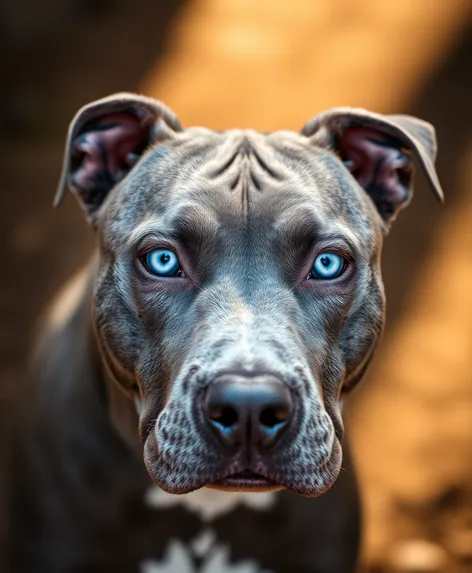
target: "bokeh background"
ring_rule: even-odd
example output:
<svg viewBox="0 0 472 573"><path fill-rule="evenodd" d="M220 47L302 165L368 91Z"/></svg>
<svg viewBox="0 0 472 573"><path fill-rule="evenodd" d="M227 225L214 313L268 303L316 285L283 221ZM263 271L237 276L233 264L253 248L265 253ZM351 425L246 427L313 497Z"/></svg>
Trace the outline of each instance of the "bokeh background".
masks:
<svg viewBox="0 0 472 573"><path fill-rule="evenodd" d="M0 380L1 460L8 460L8 438L15 416L15 400L24 399L21 389L31 329L42 308L60 286L91 254L95 241L72 197L54 211L52 205L67 124L78 107L91 100L119 90L140 91L163 100L177 112L184 125L202 124L212 128L249 127L265 130L299 127L319 111L337 105L362 106L376 111L412 113L436 125L439 143L438 171L448 201L440 207L420 176L412 205L397 221L385 245L383 268L388 301L387 332L361 388L350 397L348 420L361 482L365 515L363 570L370 573L472 572L472 189L472 2L466 0L172 0L5 0L0 5L0 239L2 262L0 289ZM1 463L0 479L5 483L5 463ZM1 496L3 508L8 494Z"/></svg>

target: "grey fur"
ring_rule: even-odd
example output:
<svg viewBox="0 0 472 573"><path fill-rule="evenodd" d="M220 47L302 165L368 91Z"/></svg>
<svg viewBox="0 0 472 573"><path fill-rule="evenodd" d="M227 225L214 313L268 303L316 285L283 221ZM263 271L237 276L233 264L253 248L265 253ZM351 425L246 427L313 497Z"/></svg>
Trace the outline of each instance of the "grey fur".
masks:
<svg viewBox="0 0 472 573"><path fill-rule="evenodd" d="M94 315L97 338L109 377L141 401L140 428L146 465L152 478L167 492L186 493L239 469L242 461L227 454L205 428L195 405L218 373L236 370L273 372L284 381L298 400L296 423L266 460L255 454L251 467L282 486L306 495L316 495L332 486L341 466L342 422L338 406L339 393L360 379L384 325L384 296L379 264L382 236L387 227L368 196L344 166L334 148L337 135L350 125L375 126L414 151L439 197L443 196L432 165L435 153L434 133L428 124L403 116L384 116L350 108L333 110L311 120L300 134L284 131L264 135L248 129L217 133L200 127L182 130L174 115L163 104L142 97L121 94L87 106L76 116L69 133L73 139L91 117L121 109L146 119L152 143L135 166L108 194L93 216L100 240L100 263L95 282ZM173 287L172 282L146 277L137 259L140 241L147 235L178 249L185 248L192 267L186 286ZM354 260L349 280L310 287L299 273L320 244L341 248ZM58 196L59 201L70 174L69 141Z"/></svg>
<svg viewBox="0 0 472 573"><path fill-rule="evenodd" d="M17 573L129 573L150 559L162 558L175 537L190 543L206 524L181 508L156 510L145 505L145 494L152 480L169 493L188 493L225 476L250 468L273 482L274 506L263 515L241 507L213 523L220 543L228 545L232 564L246 559L276 573L353 573L356 566L360 525L358 496L341 417L339 398L360 380L372 356L383 327L385 299L379 263L383 240L395 216L412 198L411 154L415 155L438 197L443 197L433 166L435 154L434 129L424 122L403 116L386 116L344 107L326 112L309 121L301 133L286 131L264 134L246 129L218 133L202 128L183 129L174 113L158 101L132 94L118 94L83 107L71 122L56 205L70 186L97 234L98 252L85 272L47 314L31 371L32 377L15 447L17 474L12 494L12 555ZM274 375L291 393L294 413L289 427L270 450L251 449L250 456L223 447L203 418L202 397L218 375L234 372ZM151 276L141 264L143 251L164 244L177 251L186 276L166 280ZM331 282L307 279L317 253L326 248L338 250L350 261L345 274ZM362 144L362 164L351 149Z"/></svg>

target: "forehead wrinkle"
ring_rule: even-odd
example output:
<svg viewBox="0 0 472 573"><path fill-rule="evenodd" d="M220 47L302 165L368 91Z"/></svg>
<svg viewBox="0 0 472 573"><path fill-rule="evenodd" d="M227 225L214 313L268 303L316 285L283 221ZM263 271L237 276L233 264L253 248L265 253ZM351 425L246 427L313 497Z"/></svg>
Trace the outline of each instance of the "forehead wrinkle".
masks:
<svg viewBox="0 0 472 573"><path fill-rule="evenodd" d="M154 168L149 184L156 188L156 192L142 212L155 208L159 210L162 199L168 201L197 198L200 203L234 215L238 214L246 219L249 214L248 201L252 201L262 191L268 191L271 195L280 189L280 184L288 179L297 185L304 185L303 180L307 179L301 171L281 161L270 137L250 130L233 130L221 133L216 133L206 130L200 131L192 128L186 136L182 136L173 146L173 152L160 157Z"/></svg>
<svg viewBox="0 0 472 573"><path fill-rule="evenodd" d="M219 185L219 191L237 196L243 216L250 217L250 205L253 197L268 190L285 179L287 172L283 164L277 158L267 136L251 130L232 130L221 134L219 139L215 140L212 154L208 156L207 165L202 167L202 177L207 181Z"/></svg>
<svg viewBox="0 0 472 573"><path fill-rule="evenodd" d="M216 140L212 150L212 154L209 159L203 167L203 175L211 179L217 178L225 174L231 168L239 153L244 137L243 132L239 130L231 130L220 135L220 138Z"/></svg>

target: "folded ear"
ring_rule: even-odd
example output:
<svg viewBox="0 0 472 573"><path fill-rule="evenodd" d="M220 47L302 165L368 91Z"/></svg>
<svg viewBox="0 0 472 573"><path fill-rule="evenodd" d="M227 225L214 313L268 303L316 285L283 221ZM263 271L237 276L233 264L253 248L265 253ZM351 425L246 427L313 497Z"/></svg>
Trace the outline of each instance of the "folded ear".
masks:
<svg viewBox="0 0 472 573"><path fill-rule="evenodd" d="M87 214L88 218L93 224L97 211L112 188L128 174L148 146L173 134L182 130L179 120L166 106L157 100L129 93L119 93L91 103L80 109L69 126L61 177L54 203L56 207L61 201L68 186L76 196Z"/></svg>
<svg viewBox="0 0 472 573"><path fill-rule="evenodd" d="M369 195L375 204L380 215L388 226L395 218L397 214L411 200L413 189L413 164L411 155L416 157L437 197L442 201L443 193L434 166L436 151L435 129L428 123L414 117L402 115L384 115L353 108L334 108L315 117L304 126L302 133L311 139L313 144L330 147L337 153L353 176Z"/></svg>

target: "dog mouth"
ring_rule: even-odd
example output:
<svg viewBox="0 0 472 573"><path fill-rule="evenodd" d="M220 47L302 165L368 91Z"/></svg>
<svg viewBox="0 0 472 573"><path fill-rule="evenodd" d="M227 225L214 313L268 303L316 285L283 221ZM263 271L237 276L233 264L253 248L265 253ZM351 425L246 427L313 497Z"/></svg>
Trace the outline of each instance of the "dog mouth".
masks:
<svg viewBox="0 0 472 573"><path fill-rule="evenodd" d="M283 486L272 481L265 477L250 470L247 470L232 474L219 479L206 485L206 487L227 491L235 491L258 492L273 491L283 489Z"/></svg>

